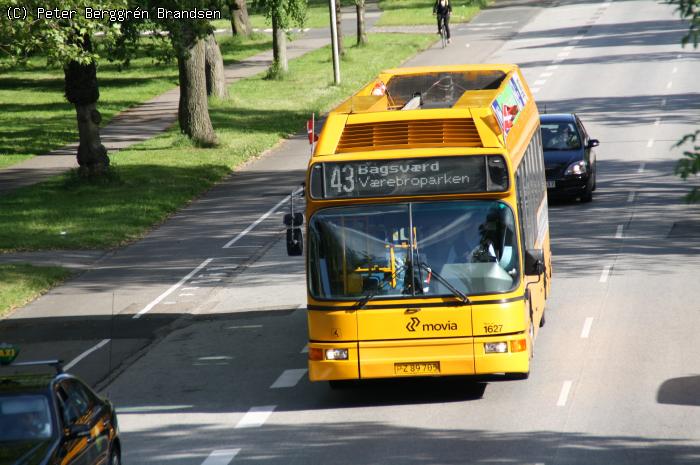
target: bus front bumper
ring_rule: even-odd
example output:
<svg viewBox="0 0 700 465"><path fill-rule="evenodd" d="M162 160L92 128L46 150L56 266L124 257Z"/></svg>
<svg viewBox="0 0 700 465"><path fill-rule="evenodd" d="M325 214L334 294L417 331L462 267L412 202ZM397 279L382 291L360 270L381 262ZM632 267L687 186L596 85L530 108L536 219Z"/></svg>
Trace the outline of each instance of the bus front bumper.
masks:
<svg viewBox="0 0 700 465"><path fill-rule="evenodd" d="M318 358L318 354L330 349L347 349L348 360L309 360L309 377L311 381L319 381L426 376L479 375L507 373L527 373L529 369L529 340L526 333L505 336L473 337L442 339L423 339L392 341L371 341L355 343L309 343L309 353ZM503 353L486 353L486 344L491 344L501 342L506 343L507 351Z"/></svg>

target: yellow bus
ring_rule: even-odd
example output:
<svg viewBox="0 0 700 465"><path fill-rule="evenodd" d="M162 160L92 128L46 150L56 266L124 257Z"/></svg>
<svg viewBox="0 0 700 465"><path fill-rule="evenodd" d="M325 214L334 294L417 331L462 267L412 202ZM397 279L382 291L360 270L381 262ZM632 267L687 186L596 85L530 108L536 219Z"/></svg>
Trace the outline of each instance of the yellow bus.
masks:
<svg viewBox="0 0 700 465"><path fill-rule="evenodd" d="M546 190L538 112L532 96L517 65L462 65L395 69L385 71L328 115L309 163L305 187L305 216L294 212L286 217L288 253L300 255L305 248L308 292L309 376L312 381L328 380L335 387L343 380L414 376L485 375L521 380L529 375L534 340L544 320L544 309L551 282L551 267Z"/></svg>

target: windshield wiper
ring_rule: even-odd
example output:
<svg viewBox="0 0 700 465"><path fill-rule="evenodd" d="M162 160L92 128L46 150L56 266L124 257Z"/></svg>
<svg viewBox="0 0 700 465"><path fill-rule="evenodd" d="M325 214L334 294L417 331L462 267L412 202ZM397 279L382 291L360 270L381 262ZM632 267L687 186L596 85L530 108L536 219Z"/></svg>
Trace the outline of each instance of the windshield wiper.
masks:
<svg viewBox="0 0 700 465"><path fill-rule="evenodd" d="M455 297L459 298L462 303L466 305L471 305L471 302L467 295L462 292L449 283L446 279L424 262L420 261L422 262L418 262L419 267L425 270L433 276L451 292Z"/></svg>

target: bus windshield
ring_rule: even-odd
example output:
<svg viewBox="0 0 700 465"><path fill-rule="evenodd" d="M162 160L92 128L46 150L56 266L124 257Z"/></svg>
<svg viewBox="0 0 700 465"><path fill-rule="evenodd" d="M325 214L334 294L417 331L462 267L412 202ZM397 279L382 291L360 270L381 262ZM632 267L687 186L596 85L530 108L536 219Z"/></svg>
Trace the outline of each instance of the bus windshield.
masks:
<svg viewBox="0 0 700 465"><path fill-rule="evenodd" d="M498 200L453 201L379 204L327 208L316 213L309 223L309 280L310 292L315 298L330 300L349 300L365 298L369 295L378 298L436 297L455 295L444 282L466 295L506 292L513 289L518 282L520 270L513 212L509 206Z"/></svg>

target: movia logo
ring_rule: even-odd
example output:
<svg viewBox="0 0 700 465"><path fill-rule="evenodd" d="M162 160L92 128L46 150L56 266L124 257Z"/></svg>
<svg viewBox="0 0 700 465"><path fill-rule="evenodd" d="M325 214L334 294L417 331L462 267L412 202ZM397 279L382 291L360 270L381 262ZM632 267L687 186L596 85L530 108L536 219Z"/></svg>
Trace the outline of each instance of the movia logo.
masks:
<svg viewBox="0 0 700 465"><path fill-rule="evenodd" d="M421 325L421 321L416 317L411 317L410 321L406 324L406 329L411 332L415 332L417 327L420 327L422 331L457 331L458 327L457 323L449 321L442 323L424 323Z"/></svg>

